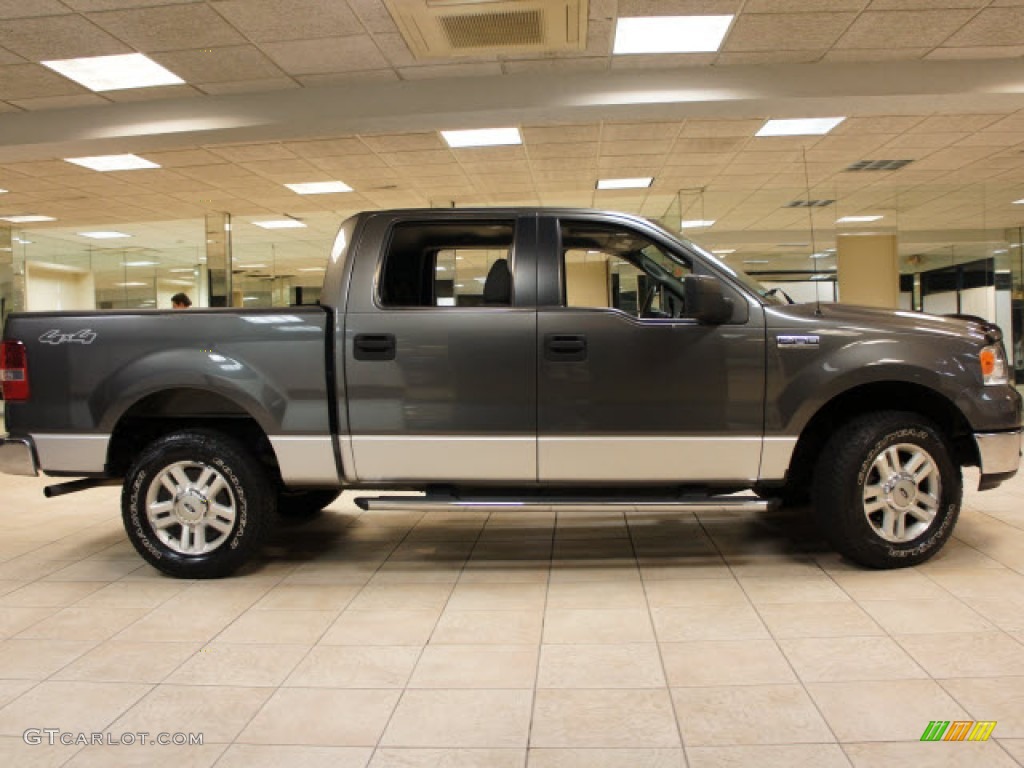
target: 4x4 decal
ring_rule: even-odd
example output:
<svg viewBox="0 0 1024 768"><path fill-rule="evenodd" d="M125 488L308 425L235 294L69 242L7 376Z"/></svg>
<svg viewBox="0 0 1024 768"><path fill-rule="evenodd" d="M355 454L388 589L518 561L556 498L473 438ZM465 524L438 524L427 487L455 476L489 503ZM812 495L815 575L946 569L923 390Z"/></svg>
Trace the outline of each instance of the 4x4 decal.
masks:
<svg viewBox="0 0 1024 768"><path fill-rule="evenodd" d="M97 338L97 334L90 329L85 329L72 333L64 333L57 329L49 330L39 337L39 341L45 343L55 345L70 343L76 343L86 345L90 344Z"/></svg>

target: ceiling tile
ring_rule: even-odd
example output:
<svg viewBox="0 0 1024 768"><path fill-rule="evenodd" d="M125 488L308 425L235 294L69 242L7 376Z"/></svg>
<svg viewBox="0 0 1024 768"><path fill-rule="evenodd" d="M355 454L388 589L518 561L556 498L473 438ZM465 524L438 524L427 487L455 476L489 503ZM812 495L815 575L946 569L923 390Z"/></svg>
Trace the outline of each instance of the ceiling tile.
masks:
<svg viewBox="0 0 1024 768"><path fill-rule="evenodd" d="M372 150L378 152L400 152L418 150L443 149L448 150L439 133L434 132L421 133L386 135L361 135L360 139Z"/></svg>
<svg viewBox="0 0 1024 768"><path fill-rule="evenodd" d="M816 50L825 50L831 47L848 27L857 14L850 13L781 13L777 14L740 15L722 47L726 51Z"/></svg>
<svg viewBox="0 0 1024 768"><path fill-rule="evenodd" d="M269 43L260 46L272 59L288 73L302 75L381 69L387 68L388 64L374 42L368 35L328 38L315 40Z"/></svg>
<svg viewBox="0 0 1024 768"><path fill-rule="evenodd" d="M206 0L63 0L64 5L71 7L74 11L87 12L128 9L167 5L182 5L190 3L202 3ZM33 4L39 0L32 0Z"/></svg>
<svg viewBox="0 0 1024 768"><path fill-rule="evenodd" d="M213 3L213 8L255 43L345 36L363 33L364 27L346 3L336 0L289 0L285 3L278 0L221 0Z"/></svg>
<svg viewBox="0 0 1024 768"><path fill-rule="evenodd" d="M737 13L743 4L741 0L618 0L618 17L646 16L730 14Z"/></svg>
<svg viewBox="0 0 1024 768"><path fill-rule="evenodd" d="M188 82L194 84L265 79L283 77L284 73L255 46L243 45L154 53L152 58Z"/></svg>
<svg viewBox="0 0 1024 768"><path fill-rule="evenodd" d="M460 164L468 166L494 162L525 162L526 154L523 146L498 146L494 147L482 147L453 149L452 153Z"/></svg>
<svg viewBox="0 0 1024 768"><path fill-rule="evenodd" d="M65 109L79 107L96 106L110 104L108 100L96 94L88 93L81 93L72 95L43 97L27 99L12 99L11 103L20 108L31 111L54 109Z"/></svg>
<svg viewBox="0 0 1024 768"><path fill-rule="evenodd" d="M932 49L927 48L898 47L885 49L843 49L835 48L825 53L823 60L830 62L888 61L913 60L924 58Z"/></svg>
<svg viewBox="0 0 1024 768"><path fill-rule="evenodd" d="M945 45L954 47L973 46L1019 45L1021 41L1021 30L1024 26L1024 6L1019 7L989 8L981 11L958 32L946 41Z"/></svg>
<svg viewBox="0 0 1024 768"><path fill-rule="evenodd" d="M112 101L123 102L138 102L165 99L181 98L200 95L199 91L188 85L171 85L165 86L116 90L104 92L104 96Z"/></svg>
<svg viewBox="0 0 1024 768"><path fill-rule="evenodd" d="M472 63L461 63L426 66L400 67L398 71L403 80L412 80L443 77L499 76L503 73L501 64L497 62L476 62Z"/></svg>
<svg viewBox="0 0 1024 768"><path fill-rule="evenodd" d="M564 158L568 159L591 158L596 158L599 150L599 144L595 142L565 143L551 144L535 144L527 142L527 152L531 160L542 160L548 158Z"/></svg>
<svg viewBox="0 0 1024 768"><path fill-rule="evenodd" d="M10 100L81 94L88 92L73 82L38 64L16 64L12 65L0 66L0 100Z"/></svg>
<svg viewBox="0 0 1024 768"><path fill-rule="evenodd" d="M538 59L507 61L502 62L503 71L507 74L557 72L584 72L603 71L608 69L609 63L607 57L578 57L574 58Z"/></svg>
<svg viewBox="0 0 1024 768"><path fill-rule="evenodd" d="M868 4L869 0L749 0L743 7L743 13L774 13L818 12L862 11Z"/></svg>
<svg viewBox="0 0 1024 768"><path fill-rule="evenodd" d="M308 158L321 158L352 155L371 155L371 150L359 139L354 137L322 140L285 142L284 146L297 155Z"/></svg>
<svg viewBox="0 0 1024 768"><path fill-rule="evenodd" d="M753 119L719 120L690 119L686 120L679 135L682 138L736 137L753 137L764 123L766 118L757 118Z"/></svg>
<svg viewBox="0 0 1024 768"><path fill-rule="evenodd" d="M390 68L385 69L354 71L350 72L303 75L294 76L296 80L304 86L314 87L322 85L345 83L353 83L364 84L374 82L396 82L400 80L396 71Z"/></svg>
<svg viewBox="0 0 1024 768"><path fill-rule="evenodd" d="M447 149L411 151L380 153L381 158L390 165L397 168L408 166L418 166L422 164L434 164L455 163L454 155Z"/></svg>
<svg viewBox="0 0 1024 768"><path fill-rule="evenodd" d="M385 5L379 0L348 0L348 5L355 13L368 31L375 34L382 33L397 33L398 29Z"/></svg>
<svg viewBox="0 0 1024 768"><path fill-rule="evenodd" d="M992 45L980 47L939 47L930 52L926 58L941 60L953 60L958 59L963 60L993 58L1016 58L1024 56L1024 45L1009 45L997 46Z"/></svg>
<svg viewBox="0 0 1024 768"><path fill-rule="evenodd" d="M3 48L0 48L0 66L11 64L26 63L26 59L14 53Z"/></svg>
<svg viewBox="0 0 1024 768"><path fill-rule="evenodd" d="M204 149L195 148L191 149L166 151L144 152L140 153L141 156L166 168L176 168L214 164L222 162L221 158Z"/></svg>
<svg viewBox="0 0 1024 768"><path fill-rule="evenodd" d="M524 126L521 130L528 147L543 144L593 141L597 141L600 137L600 127L597 123L588 125L536 126Z"/></svg>
<svg viewBox="0 0 1024 768"><path fill-rule="evenodd" d="M979 8L988 5L991 0L872 0L869 10L907 10L947 8Z"/></svg>
<svg viewBox="0 0 1024 768"><path fill-rule="evenodd" d="M278 78L251 80L244 80L220 83L203 83L197 86L203 92L212 95L239 93L249 93L266 92L280 90L293 89L301 87L296 81L286 76Z"/></svg>
<svg viewBox="0 0 1024 768"><path fill-rule="evenodd" d="M715 61L715 65L775 64L782 63L812 63L822 58L822 50L811 50L809 51L754 51L724 52L719 54Z"/></svg>
<svg viewBox="0 0 1024 768"><path fill-rule="evenodd" d="M602 127L601 138L603 142L618 141L631 141L661 139L673 139L679 134L681 123L677 122L665 123L651 122L649 123L604 123Z"/></svg>
<svg viewBox="0 0 1024 768"><path fill-rule="evenodd" d="M88 17L112 34L141 50L148 52L169 51L244 44L246 39L206 4L188 4L94 13Z"/></svg>
<svg viewBox="0 0 1024 768"><path fill-rule="evenodd" d="M612 156L628 156L633 157L654 155L663 156L671 150L674 144L670 138L665 140L631 141L602 141L600 148L601 157Z"/></svg>
<svg viewBox="0 0 1024 768"><path fill-rule="evenodd" d="M66 6L72 3L62 4L57 0L0 0L0 19L10 19L30 17L37 17L66 14L69 10Z"/></svg>
<svg viewBox="0 0 1024 768"><path fill-rule="evenodd" d="M980 114L976 115L964 114L949 114L947 115L938 115L928 118L914 127L913 132L971 132L983 130L1002 119L1007 115L991 114Z"/></svg>
<svg viewBox="0 0 1024 768"><path fill-rule="evenodd" d="M744 137L721 137L717 138L709 137L678 138L672 148L672 154L677 156L692 153L696 154L703 153L718 153L734 151L740 148L748 139Z"/></svg>
<svg viewBox="0 0 1024 768"><path fill-rule="evenodd" d="M36 61L128 53L132 49L82 16L76 15L65 15L9 20L0 25L0 45L27 59Z"/></svg>
<svg viewBox="0 0 1024 768"><path fill-rule="evenodd" d="M967 9L950 9L952 10L864 12L859 16L836 43L836 48L890 48L907 46L919 48L939 45L971 18L975 11Z"/></svg>

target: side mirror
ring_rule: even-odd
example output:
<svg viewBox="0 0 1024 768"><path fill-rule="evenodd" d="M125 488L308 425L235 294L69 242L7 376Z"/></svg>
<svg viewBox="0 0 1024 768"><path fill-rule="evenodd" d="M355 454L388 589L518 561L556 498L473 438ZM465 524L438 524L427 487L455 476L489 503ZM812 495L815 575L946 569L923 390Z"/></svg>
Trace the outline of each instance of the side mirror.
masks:
<svg viewBox="0 0 1024 768"><path fill-rule="evenodd" d="M733 301L724 295L720 281L716 278L711 276L690 274L686 276L683 281L685 310L685 316L693 318L703 324L720 324L729 321L733 314Z"/></svg>

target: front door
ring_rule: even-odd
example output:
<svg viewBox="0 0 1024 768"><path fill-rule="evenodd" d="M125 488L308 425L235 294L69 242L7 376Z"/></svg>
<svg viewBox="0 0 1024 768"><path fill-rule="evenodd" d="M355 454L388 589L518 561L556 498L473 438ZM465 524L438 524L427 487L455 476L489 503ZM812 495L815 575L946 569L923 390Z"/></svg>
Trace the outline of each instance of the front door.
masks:
<svg viewBox="0 0 1024 768"><path fill-rule="evenodd" d="M597 214L542 218L538 318L538 440L539 480L550 483L618 483L752 482L758 475L762 441L765 375L763 314L759 305L730 284L725 287L736 308L732 321L721 325L702 325L687 316L678 284L688 272L711 274L708 267L653 227ZM557 293L543 294L548 285L560 285Z"/></svg>
<svg viewBox="0 0 1024 768"><path fill-rule="evenodd" d="M362 482L535 482L536 474L535 260L536 217L497 213L434 212L427 218L389 214L370 216L360 237L345 321L345 377L354 474ZM367 252L382 254L378 261L364 257Z"/></svg>

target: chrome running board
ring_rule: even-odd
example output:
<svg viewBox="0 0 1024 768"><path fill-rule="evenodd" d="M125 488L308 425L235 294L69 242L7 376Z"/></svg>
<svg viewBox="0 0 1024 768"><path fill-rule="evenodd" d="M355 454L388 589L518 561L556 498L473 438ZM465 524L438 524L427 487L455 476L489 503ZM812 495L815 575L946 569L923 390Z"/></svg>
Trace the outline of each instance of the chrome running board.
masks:
<svg viewBox="0 0 1024 768"><path fill-rule="evenodd" d="M778 499L763 499L754 495L736 496L685 495L660 497L592 496L575 497L561 496L532 496L524 497L502 496L463 496L429 494L422 496L397 496L357 497L354 503L362 510L444 509L487 508L521 508L526 509L542 507L617 507L628 506L648 508L678 508L693 511L706 511L725 510L741 512L771 511L779 505Z"/></svg>

